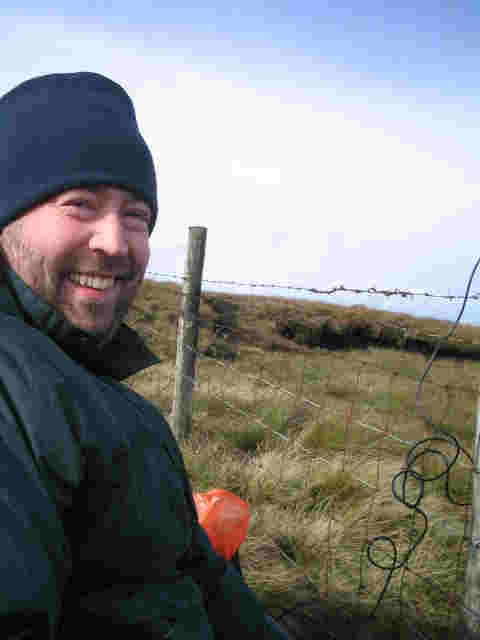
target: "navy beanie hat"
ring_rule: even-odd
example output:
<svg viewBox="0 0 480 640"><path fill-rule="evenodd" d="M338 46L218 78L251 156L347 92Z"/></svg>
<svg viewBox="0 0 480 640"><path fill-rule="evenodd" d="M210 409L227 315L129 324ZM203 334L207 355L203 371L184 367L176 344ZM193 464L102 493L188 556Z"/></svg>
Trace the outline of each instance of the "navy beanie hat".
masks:
<svg viewBox="0 0 480 640"><path fill-rule="evenodd" d="M0 100L0 229L33 206L67 189L104 184L129 190L149 204L153 212L152 230L157 214L156 178L152 156L138 128L132 100L121 86L100 74L85 72L67 74L52 74L29 79L8 92Z"/></svg>

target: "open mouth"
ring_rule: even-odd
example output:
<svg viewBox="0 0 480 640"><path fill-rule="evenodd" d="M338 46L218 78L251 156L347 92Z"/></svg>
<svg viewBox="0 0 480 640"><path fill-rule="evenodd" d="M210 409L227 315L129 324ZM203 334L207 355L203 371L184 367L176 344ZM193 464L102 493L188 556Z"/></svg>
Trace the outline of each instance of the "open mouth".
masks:
<svg viewBox="0 0 480 640"><path fill-rule="evenodd" d="M117 278L110 276L100 276L88 274L76 273L70 273L68 276L69 280L80 286L86 287L97 290L105 290L111 288L115 285Z"/></svg>

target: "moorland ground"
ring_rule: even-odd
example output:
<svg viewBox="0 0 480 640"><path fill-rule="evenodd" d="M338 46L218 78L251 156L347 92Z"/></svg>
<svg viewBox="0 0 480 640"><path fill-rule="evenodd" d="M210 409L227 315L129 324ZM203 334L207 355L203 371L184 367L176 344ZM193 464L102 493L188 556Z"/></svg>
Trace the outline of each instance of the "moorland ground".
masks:
<svg viewBox="0 0 480 640"><path fill-rule="evenodd" d="M407 335L442 337L449 332L450 324L432 319L310 301L204 292L202 296L191 435L180 442L195 492L217 487L229 489L248 501L253 509L249 533L240 553L245 578L272 613L308 600L320 601L327 606L367 614L375 608L389 573L374 566L366 556L367 543L378 536L385 537L372 547L371 559L390 567L396 549L398 563L421 538L404 567L394 572L376 613L379 621L414 620L417 626L445 631L457 626L463 594L471 495L472 464L463 452L448 475L450 496L456 504L445 494L445 470L457 451L450 441L427 442L422 448L436 449L419 457L414 467L420 481L411 477L404 486L405 497L412 505L418 499L422 477L425 494L419 504L427 519L392 496L392 480L404 467L407 453L415 443L438 434L438 427L454 435L467 453L472 454L476 417L478 362L459 358L436 359L422 386L418 407L417 394L428 356L394 346L363 345L362 349L314 347L279 333L287 317L313 324L318 316L344 331L361 317L371 335L379 335L379 327L400 327ZM161 362L126 382L159 407L168 419L172 406L175 370L177 320L180 312L180 290L176 285L146 281L127 321L139 331ZM452 339L461 345L480 345L480 328L461 324Z"/></svg>

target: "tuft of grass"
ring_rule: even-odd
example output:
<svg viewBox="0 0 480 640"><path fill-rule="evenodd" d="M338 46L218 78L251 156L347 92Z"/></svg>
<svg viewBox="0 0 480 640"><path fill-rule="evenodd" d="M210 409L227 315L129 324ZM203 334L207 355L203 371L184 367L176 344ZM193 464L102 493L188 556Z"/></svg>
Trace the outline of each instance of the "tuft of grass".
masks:
<svg viewBox="0 0 480 640"><path fill-rule="evenodd" d="M305 447L313 451L325 450L336 451L344 451L346 442L346 436L344 427L337 422L334 418L321 422L316 422L304 429L299 438L299 442Z"/></svg>
<svg viewBox="0 0 480 640"><path fill-rule="evenodd" d="M227 441L235 448L247 453L256 451L260 444L264 442L266 436L265 429L262 425L254 424L250 424L243 428L222 432Z"/></svg>
<svg viewBox="0 0 480 640"><path fill-rule="evenodd" d="M193 414L205 414L210 418L216 418L220 417L224 419L226 410L225 403L222 398L215 396L210 396L203 394L195 394L193 398L192 408Z"/></svg>

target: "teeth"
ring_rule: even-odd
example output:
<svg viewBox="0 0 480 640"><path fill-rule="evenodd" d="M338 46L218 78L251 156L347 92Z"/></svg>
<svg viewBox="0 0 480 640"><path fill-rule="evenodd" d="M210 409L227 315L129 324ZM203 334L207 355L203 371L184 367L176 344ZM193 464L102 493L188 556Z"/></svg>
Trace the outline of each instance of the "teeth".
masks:
<svg viewBox="0 0 480 640"><path fill-rule="evenodd" d="M72 281L81 285L100 290L104 290L114 285L114 278L110 277L98 277L77 273L73 273L68 276Z"/></svg>

